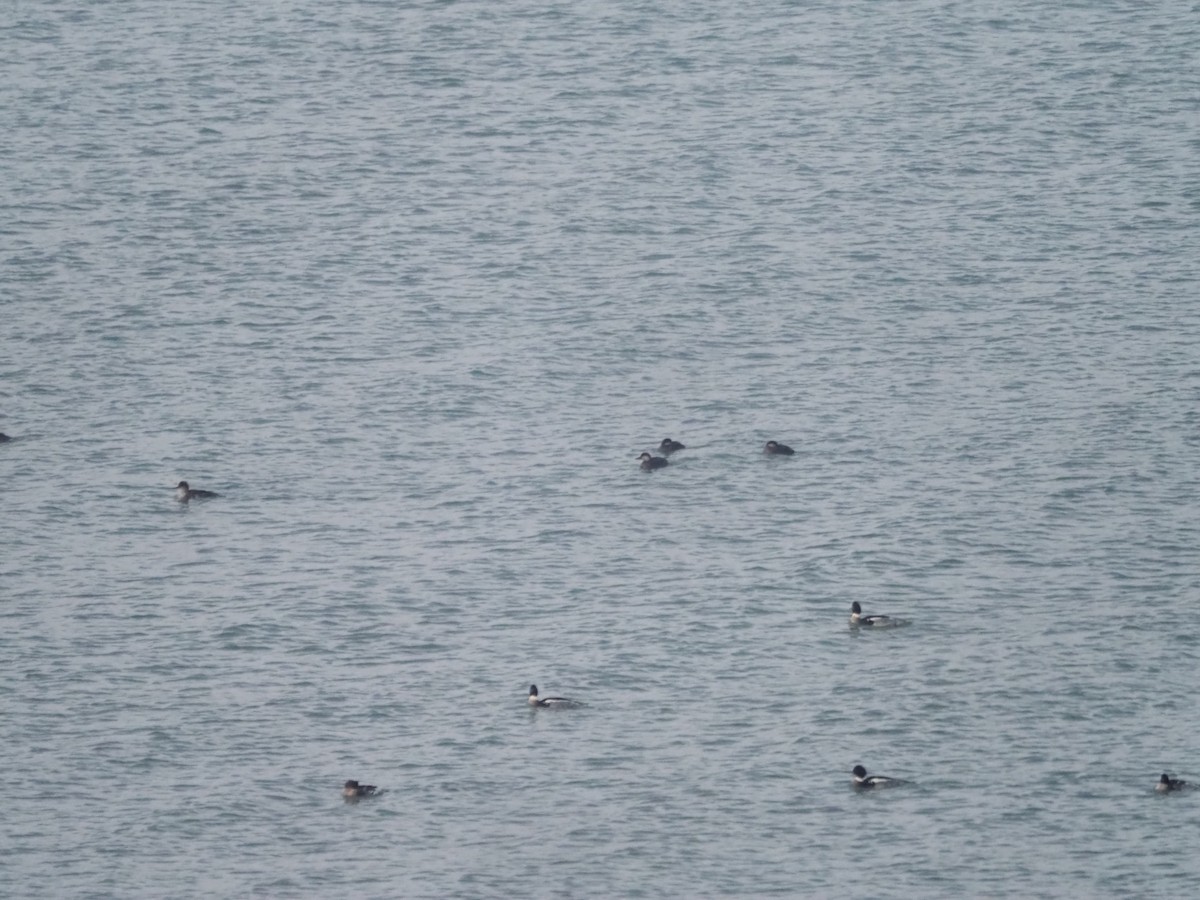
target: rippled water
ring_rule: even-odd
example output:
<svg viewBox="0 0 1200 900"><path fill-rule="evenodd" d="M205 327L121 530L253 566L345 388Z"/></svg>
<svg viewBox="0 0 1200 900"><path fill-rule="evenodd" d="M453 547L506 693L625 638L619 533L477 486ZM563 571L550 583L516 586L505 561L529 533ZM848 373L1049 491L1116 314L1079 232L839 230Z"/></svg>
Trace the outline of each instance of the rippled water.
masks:
<svg viewBox="0 0 1200 900"><path fill-rule="evenodd" d="M778 3L131 3L12 5L0 31L0 429L15 438L0 449L0 739L8 777L0 834L0 895L18 897L1195 896L1196 795L1155 796L1161 771L1197 780L1199 449L1200 10L1193 4ZM911 620L904 629L854 634L846 621L851 600ZM668 435L688 444L663 472L640 473L634 457ZM912 783L874 795L849 789L854 763ZM579 710L529 710L524 696L530 683L586 701ZM338 788L349 777L383 786L383 798L346 806ZM181 507L171 489L181 477L222 497ZM760 455L771 437L798 449L790 459Z"/></svg>

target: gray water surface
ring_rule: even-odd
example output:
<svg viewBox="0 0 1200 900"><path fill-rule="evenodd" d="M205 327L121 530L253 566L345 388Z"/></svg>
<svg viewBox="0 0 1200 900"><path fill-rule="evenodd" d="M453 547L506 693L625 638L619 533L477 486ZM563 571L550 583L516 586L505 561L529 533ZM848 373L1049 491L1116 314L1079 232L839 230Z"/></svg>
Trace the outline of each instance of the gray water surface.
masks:
<svg viewBox="0 0 1200 900"><path fill-rule="evenodd" d="M132 2L111 4L12 3L0 24L0 429L15 438L0 447L0 740L7 778L0 828L0 895L7 897L935 897L1196 896L1200 794L1155 795L1160 772L1200 781L1199 689L1200 393L1200 11L1194 3L814 3ZM904 629L854 632L846 625L851 601L910 621ZM639 472L635 457L668 435L688 445L660 473ZM888 792L853 793L854 764L911 782ZM530 710L529 683L585 701L581 710ZM370 802L343 804L347 777L388 789ZM181 506L171 492L180 478L222 496ZM762 457L768 438L796 447L792 458Z"/></svg>

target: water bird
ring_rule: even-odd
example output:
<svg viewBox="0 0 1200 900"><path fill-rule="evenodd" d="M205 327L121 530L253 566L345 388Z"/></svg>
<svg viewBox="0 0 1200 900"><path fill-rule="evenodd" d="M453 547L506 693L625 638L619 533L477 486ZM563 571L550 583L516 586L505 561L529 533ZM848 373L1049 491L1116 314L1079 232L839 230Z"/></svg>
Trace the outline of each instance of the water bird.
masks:
<svg viewBox="0 0 1200 900"><path fill-rule="evenodd" d="M1181 779L1171 778L1167 773L1163 773L1156 785L1155 790L1159 792L1167 792L1180 791L1189 787L1189 783Z"/></svg>
<svg viewBox="0 0 1200 900"><path fill-rule="evenodd" d="M344 785L342 793L344 798L351 799L356 799L377 796L382 793L375 785L364 785L355 780L347 780Z"/></svg>
<svg viewBox="0 0 1200 900"><path fill-rule="evenodd" d="M650 471L662 468L668 466L668 460L662 457L657 457L653 456L648 452L643 452L638 458L640 461L640 468L645 471Z"/></svg>
<svg viewBox="0 0 1200 900"><path fill-rule="evenodd" d="M0 443L5 443L10 441L11 439L9 436L1 432L0 433Z"/></svg>
<svg viewBox="0 0 1200 900"><path fill-rule="evenodd" d="M568 698L560 697L540 697L538 691L536 684L531 684L529 691L528 702L531 706L540 707L557 707L580 706L578 702Z"/></svg>
<svg viewBox="0 0 1200 900"><path fill-rule="evenodd" d="M187 481L180 481L176 488L176 498L181 502L187 502L193 499L205 499L217 497L220 495L212 491L197 489L191 489Z"/></svg>
<svg viewBox="0 0 1200 900"><path fill-rule="evenodd" d="M685 445L680 442L672 440L668 437L662 440L658 449L664 456L668 456L673 453L680 450L686 449Z"/></svg>
<svg viewBox="0 0 1200 900"><path fill-rule="evenodd" d="M872 775L868 775L866 769L861 765L856 765L852 771L853 778L852 783L855 789L871 789L892 786L898 784L898 780L886 776Z"/></svg>
<svg viewBox="0 0 1200 900"><path fill-rule="evenodd" d="M886 615L863 615L859 601L853 601L851 607L850 624L857 626L869 626L884 627L899 625L901 621Z"/></svg>
<svg viewBox="0 0 1200 900"><path fill-rule="evenodd" d="M769 440L766 444L763 451L764 455L794 455L794 450L788 446L777 442L773 440Z"/></svg>

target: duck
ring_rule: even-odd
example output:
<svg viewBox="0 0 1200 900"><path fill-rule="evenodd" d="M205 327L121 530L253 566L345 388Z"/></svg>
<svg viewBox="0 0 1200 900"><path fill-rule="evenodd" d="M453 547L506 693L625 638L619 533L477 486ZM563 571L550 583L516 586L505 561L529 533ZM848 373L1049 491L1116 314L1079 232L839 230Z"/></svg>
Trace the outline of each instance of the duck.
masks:
<svg viewBox="0 0 1200 900"><path fill-rule="evenodd" d="M653 456L648 452L643 452L638 458L640 461L640 468L645 471L650 471L662 468L668 466L668 461L666 458Z"/></svg>
<svg viewBox="0 0 1200 900"><path fill-rule="evenodd" d="M900 783L897 780L886 776L872 775L868 775L866 769L861 765L856 765L852 771L852 783L855 789L872 789L890 786Z"/></svg>
<svg viewBox="0 0 1200 900"><path fill-rule="evenodd" d="M898 624L898 621L887 615L863 615L859 601L853 601L851 607L850 624L857 626L890 626Z"/></svg>
<svg viewBox="0 0 1200 900"><path fill-rule="evenodd" d="M176 488L176 498L181 502L187 502L192 499L205 499L217 497L220 495L212 491L197 489L191 489L187 481L180 481Z"/></svg>
<svg viewBox="0 0 1200 900"><path fill-rule="evenodd" d="M765 445L763 451L764 455L794 455L794 450L788 446L777 442L773 440L769 440Z"/></svg>
<svg viewBox="0 0 1200 900"><path fill-rule="evenodd" d="M680 450L686 449L685 445L680 442L672 440L668 437L662 440L657 449L666 457L673 453Z"/></svg>
<svg viewBox="0 0 1200 900"><path fill-rule="evenodd" d="M347 780L344 785L342 793L344 798L351 799L357 799L365 797L371 797L379 795L381 792L376 786L361 784L355 780Z"/></svg>
<svg viewBox="0 0 1200 900"><path fill-rule="evenodd" d="M1189 786L1188 782L1181 779L1171 778L1167 773L1163 773L1156 785L1155 790L1159 792L1167 792L1180 791L1185 789Z"/></svg>
<svg viewBox="0 0 1200 900"><path fill-rule="evenodd" d="M531 684L529 691L528 702L530 706L539 707L559 707L576 706L582 705L572 699L561 697L540 697L538 691L536 684Z"/></svg>

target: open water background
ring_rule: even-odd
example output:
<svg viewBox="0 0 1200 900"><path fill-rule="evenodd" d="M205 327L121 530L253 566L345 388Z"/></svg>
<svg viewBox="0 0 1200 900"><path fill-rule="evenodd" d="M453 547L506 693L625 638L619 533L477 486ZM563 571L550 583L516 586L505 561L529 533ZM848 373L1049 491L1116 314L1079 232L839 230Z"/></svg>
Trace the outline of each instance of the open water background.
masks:
<svg viewBox="0 0 1200 900"><path fill-rule="evenodd" d="M0 429L16 438L0 448L0 895L7 897L718 897L1196 896L1200 889L1200 795L1156 796L1160 772L1200 779L1198 599L1200 522L1200 9L1195 2L526 2L9 2L0 15ZM851 600L911 620L908 628L855 635L846 624ZM848 770L856 763L914 783L876 795L851 792ZM664 472L640 473L633 458L668 435L689 445ZM528 683L587 701L580 711L530 711ZM343 805L338 786L351 776L389 789L371 803ZM170 489L182 477L223 497L180 507ZM797 447L788 460L759 455L770 437Z"/></svg>

